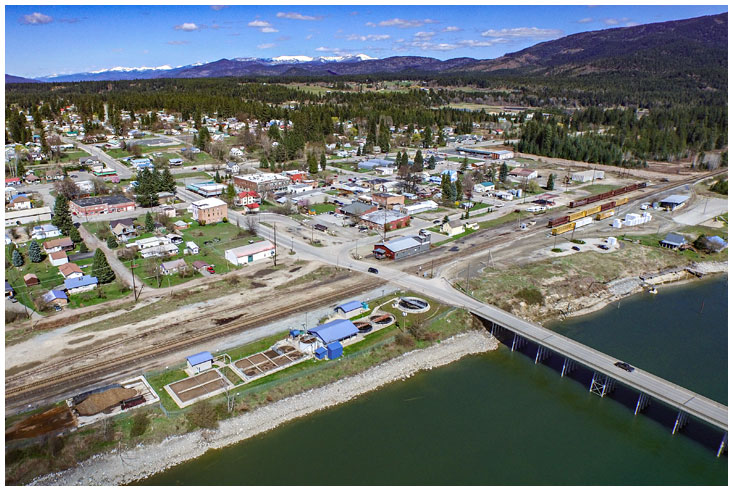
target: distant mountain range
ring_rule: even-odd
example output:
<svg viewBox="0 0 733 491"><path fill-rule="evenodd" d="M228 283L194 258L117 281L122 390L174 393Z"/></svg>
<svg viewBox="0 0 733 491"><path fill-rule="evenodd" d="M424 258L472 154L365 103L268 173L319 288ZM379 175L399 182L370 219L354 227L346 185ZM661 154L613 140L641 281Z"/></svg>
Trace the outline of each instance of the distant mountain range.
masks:
<svg viewBox="0 0 733 491"><path fill-rule="evenodd" d="M580 33L542 43L495 59L453 58L444 61L429 57L405 56L377 59L364 55L324 57L314 58L306 56L282 56L270 59L246 58L227 59L172 68L166 65L158 67L119 67L92 72L44 77L32 80L6 75L6 83L39 81L46 82L67 82L74 81L245 76L320 77L379 74L429 75L434 74L471 74L557 75L580 76L592 73L619 72L663 75L668 73L705 79L708 70L727 70L727 12L713 16Z"/></svg>
<svg viewBox="0 0 733 491"><path fill-rule="evenodd" d="M5 77L5 83L40 83L39 80L36 80L17 76L6 74Z"/></svg>

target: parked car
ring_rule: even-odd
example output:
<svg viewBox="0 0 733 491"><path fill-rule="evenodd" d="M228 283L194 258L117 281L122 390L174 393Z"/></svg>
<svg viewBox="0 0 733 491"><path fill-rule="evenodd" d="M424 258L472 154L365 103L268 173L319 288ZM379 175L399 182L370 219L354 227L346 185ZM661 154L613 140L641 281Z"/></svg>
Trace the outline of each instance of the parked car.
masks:
<svg viewBox="0 0 733 491"><path fill-rule="evenodd" d="M576 246L572 246L572 248L571 249L576 251L580 251L580 247Z"/></svg>
<svg viewBox="0 0 733 491"><path fill-rule="evenodd" d="M214 274L215 272L214 266L209 265L206 269L208 273Z"/></svg>
<svg viewBox="0 0 733 491"><path fill-rule="evenodd" d="M377 269L373 267L369 267L368 270L369 273L378 274L378 270Z"/></svg>
<svg viewBox="0 0 733 491"><path fill-rule="evenodd" d="M59 305L54 305L54 309L56 312L60 312L62 309L63 308Z"/></svg>

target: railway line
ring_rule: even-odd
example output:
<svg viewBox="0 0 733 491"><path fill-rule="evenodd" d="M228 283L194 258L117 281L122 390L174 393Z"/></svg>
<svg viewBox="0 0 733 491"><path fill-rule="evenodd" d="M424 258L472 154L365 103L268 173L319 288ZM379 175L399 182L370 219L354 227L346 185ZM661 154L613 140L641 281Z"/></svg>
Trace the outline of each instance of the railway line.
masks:
<svg viewBox="0 0 733 491"><path fill-rule="evenodd" d="M189 333L181 337L159 343L137 356L121 355L101 361L29 384L6 387L5 397L6 405L16 405L40 394L49 397L49 389L53 388L54 396L75 388L80 384L89 385L90 381L98 379L121 367L137 364L191 347L200 343L227 336L310 309L317 308L342 298L375 288L384 282L377 279L368 279L359 284L306 302L263 314L251 314L245 318ZM68 358L62 364L68 366Z"/></svg>

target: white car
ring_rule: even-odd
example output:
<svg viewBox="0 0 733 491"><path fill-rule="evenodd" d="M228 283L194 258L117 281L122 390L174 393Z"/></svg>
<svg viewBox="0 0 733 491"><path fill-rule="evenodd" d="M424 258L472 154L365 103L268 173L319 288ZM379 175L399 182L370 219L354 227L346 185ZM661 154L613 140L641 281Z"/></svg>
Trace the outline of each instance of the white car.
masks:
<svg viewBox="0 0 733 491"><path fill-rule="evenodd" d="M645 210L649 208L650 204L651 203L645 202L640 205L640 209L643 210Z"/></svg>

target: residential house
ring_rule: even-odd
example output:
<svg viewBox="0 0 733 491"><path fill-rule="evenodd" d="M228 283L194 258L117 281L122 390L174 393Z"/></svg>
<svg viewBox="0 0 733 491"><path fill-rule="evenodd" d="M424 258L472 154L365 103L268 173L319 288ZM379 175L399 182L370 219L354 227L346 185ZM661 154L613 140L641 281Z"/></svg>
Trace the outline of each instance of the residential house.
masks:
<svg viewBox="0 0 733 491"><path fill-rule="evenodd" d="M493 191L495 188L495 184L489 181L485 181L477 184L475 184L473 191L480 194L485 193L489 191Z"/></svg>
<svg viewBox="0 0 733 491"><path fill-rule="evenodd" d="M43 243L43 248L46 254L49 254L60 251L69 251L74 249L74 244L72 240L68 237L61 237L61 238L50 240Z"/></svg>
<svg viewBox="0 0 733 491"><path fill-rule="evenodd" d="M166 192L158 192L157 194L158 198L158 202L160 205L164 205L175 201L176 196L174 193Z"/></svg>
<svg viewBox="0 0 733 491"><path fill-rule="evenodd" d="M257 204L261 203L261 197L257 192L253 191L241 191L237 196L235 202L238 206L245 206L251 204Z"/></svg>
<svg viewBox="0 0 733 491"><path fill-rule="evenodd" d="M536 170L527 168L520 168L518 167L513 169L509 172L509 176L525 179L535 179L538 177L538 173Z"/></svg>
<svg viewBox="0 0 733 491"><path fill-rule="evenodd" d="M13 298L15 294L15 291L7 280L5 280L5 296L11 298Z"/></svg>
<svg viewBox="0 0 733 491"><path fill-rule="evenodd" d="M129 219L129 224L123 223L122 221L118 221L111 229L117 240L122 242L126 242L132 238L137 237L137 232L134 226L132 225L133 219ZM112 224L110 222L110 227Z"/></svg>
<svg viewBox="0 0 733 491"><path fill-rule="evenodd" d="M187 267L187 263L182 259L178 259L173 261L163 262L160 267L161 274L170 275L185 269Z"/></svg>
<svg viewBox="0 0 733 491"><path fill-rule="evenodd" d="M204 224L217 223L222 221L227 216L227 206L225 202L217 198L207 198L205 199L193 202L190 206L193 219Z"/></svg>
<svg viewBox="0 0 733 491"><path fill-rule="evenodd" d="M164 215L172 218L176 216L176 210L173 206L169 205L164 205L160 207L160 212Z"/></svg>
<svg viewBox="0 0 733 491"><path fill-rule="evenodd" d="M235 147L232 147L229 153L230 156L236 158L241 158L244 156L244 152L240 149Z"/></svg>
<svg viewBox="0 0 733 491"><path fill-rule="evenodd" d="M95 276L85 275L84 276L75 278L67 279L63 282L66 290L69 295L77 294L92 290L98 285L98 280Z"/></svg>
<svg viewBox="0 0 733 491"><path fill-rule="evenodd" d="M67 255L65 251L61 250L61 251L54 252L49 254L49 260L52 265L58 267L64 264L68 263L68 259Z"/></svg>
<svg viewBox="0 0 733 491"><path fill-rule="evenodd" d="M189 223L182 220L177 220L179 221L174 222L173 226L175 231L179 231L183 230L188 229L190 225Z"/></svg>
<svg viewBox="0 0 733 491"><path fill-rule="evenodd" d="M192 266L195 271L200 272L203 270L206 270L209 266L209 264L204 261L199 260L192 262Z"/></svg>
<svg viewBox="0 0 733 491"><path fill-rule="evenodd" d="M130 248L136 248L144 259L145 258L165 256L175 255L179 253L178 245L172 244L171 239L166 237L149 237L151 238L142 239L126 244L125 247Z"/></svg>
<svg viewBox="0 0 733 491"><path fill-rule="evenodd" d="M450 237L463 233L465 230L464 225L458 220L453 220L443 224L441 227L441 231L446 234Z"/></svg>
<svg viewBox="0 0 733 491"><path fill-rule="evenodd" d="M80 267L76 264L71 262L66 263L59 266L59 272L65 279L78 278L84 275Z"/></svg>
<svg viewBox="0 0 733 491"><path fill-rule="evenodd" d="M40 178L35 175L35 174L30 173L25 176L24 180L29 184L36 184L40 182Z"/></svg>
<svg viewBox="0 0 733 491"><path fill-rule="evenodd" d="M63 180L64 176L63 171L59 169L52 169L48 171L47 171L45 176L47 181L58 180Z"/></svg>
<svg viewBox="0 0 733 491"><path fill-rule="evenodd" d="M225 171L229 174L235 175L240 173L240 167L238 163L230 161L228 161L225 166Z"/></svg>
<svg viewBox="0 0 733 491"><path fill-rule="evenodd" d="M42 296L44 302L49 305L64 305L68 304L68 297L64 291L60 290L53 289L48 292Z"/></svg>
<svg viewBox="0 0 733 491"><path fill-rule="evenodd" d="M187 243L186 241L184 253L194 255L199 253L199 246L192 241L188 241Z"/></svg>
<svg viewBox="0 0 733 491"><path fill-rule="evenodd" d="M14 210L24 210L32 208L32 202L27 196L22 194L15 195L10 201L10 207Z"/></svg>
<svg viewBox="0 0 733 491"><path fill-rule="evenodd" d="M660 245L665 248L674 249L678 249L687 243L687 241L682 235L674 233L668 233L664 239L660 241Z"/></svg>

